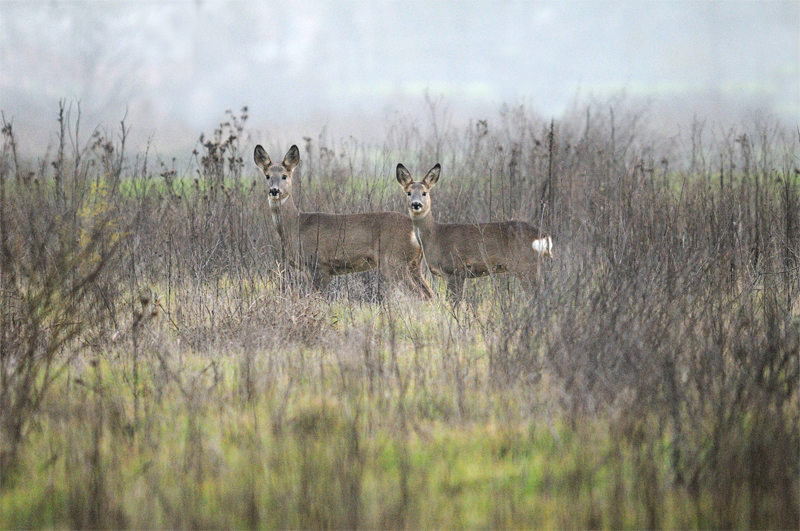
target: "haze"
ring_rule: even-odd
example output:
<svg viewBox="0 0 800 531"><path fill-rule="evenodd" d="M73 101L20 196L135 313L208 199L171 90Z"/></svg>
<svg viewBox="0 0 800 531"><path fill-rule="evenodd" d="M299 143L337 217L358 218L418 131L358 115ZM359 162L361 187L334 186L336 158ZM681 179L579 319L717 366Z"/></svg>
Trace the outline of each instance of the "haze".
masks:
<svg viewBox="0 0 800 531"><path fill-rule="evenodd" d="M260 135L288 143L326 131L335 137L381 138L387 119L397 112L424 120L426 93L443 101L456 123L492 116L502 104L528 106L542 117L559 119L575 102L618 94L647 103L651 120L675 130L695 116L727 124L758 112L794 127L800 120L800 1L725 2L655 1L609 2L321 2L180 1L158 2L0 1L0 108L17 133L20 145L34 154L54 141L59 99L81 109L82 126L89 130L98 125L114 130L123 118L131 128L131 149L140 149L147 143L164 155L192 148L201 132L210 132L224 117L225 110L249 106L249 127Z"/></svg>

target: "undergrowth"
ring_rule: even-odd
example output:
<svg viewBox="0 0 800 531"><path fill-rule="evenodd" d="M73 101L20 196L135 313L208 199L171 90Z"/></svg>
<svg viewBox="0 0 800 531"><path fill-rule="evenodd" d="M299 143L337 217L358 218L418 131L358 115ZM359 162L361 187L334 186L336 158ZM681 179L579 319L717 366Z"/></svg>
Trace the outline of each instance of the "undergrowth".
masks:
<svg viewBox="0 0 800 531"><path fill-rule="evenodd" d="M99 130L70 152L65 137L79 138L79 116L61 106L58 149L40 161L19 160L12 124L4 120L0 191L0 528L72 527L77 528L797 528L800 523L800 402L800 188L797 136L762 120L721 131L696 121L684 136L665 137L648 129L642 112L615 101L587 106L557 122L545 122L522 107L507 107L463 130L444 127L446 110L431 104L431 125L403 119L389 126L383 144L305 137L295 192L302 209L336 212L402 211L403 198L390 170L400 161L418 175L438 161L444 165L435 208L442 221L470 222L517 218L539 223L554 236L554 254L535 293L527 295L507 276L470 281L463 306L453 310L442 295L428 303L367 273L337 278L326 293L313 293L302 275L283 267L261 180L247 163L252 146L245 108L199 141L190 170L124 153L125 123L115 141ZM267 146L276 158L289 146Z"/></svg>

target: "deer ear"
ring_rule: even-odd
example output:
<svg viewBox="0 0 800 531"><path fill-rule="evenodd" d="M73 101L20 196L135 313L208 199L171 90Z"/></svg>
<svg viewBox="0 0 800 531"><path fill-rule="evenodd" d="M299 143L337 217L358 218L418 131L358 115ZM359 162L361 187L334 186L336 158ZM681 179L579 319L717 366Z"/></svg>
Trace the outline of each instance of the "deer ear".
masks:
<svg viewBox="0 0 800 531"><path fill-rule="evenodd" d="M291 147L285 156L283 163L284 167L290 171L294 169L298 165L300 161L300 155L299 150L296 145L292 145Z"/></svg>
<svg viewBox="0 0 800 531"><path fill-rule="evenodd" d="M257 166L263 170L267 170L271 164L271 159L267 153L261 145L256 145L254 152L254 160Z"/></svg>
<svg viewBox="0 0 800 531"><path fill-rule="evenodd" d="M396 179L404 188L414 183L412 176L402 163L398 163L396 171Z"/></svg>
<svg viewBox="0 0 800 531"><path fill-rule="evenodd" d="M425 176L423 179L423 183L425 183L430 189L435 185L439 178L440 174L441 167L438 162Z"/></svg>

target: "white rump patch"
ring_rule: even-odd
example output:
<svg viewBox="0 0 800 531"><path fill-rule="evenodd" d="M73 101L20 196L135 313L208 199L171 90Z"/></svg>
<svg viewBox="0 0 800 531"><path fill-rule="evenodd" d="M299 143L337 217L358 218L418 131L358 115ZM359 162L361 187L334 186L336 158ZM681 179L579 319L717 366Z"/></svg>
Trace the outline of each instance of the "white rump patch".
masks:
<svg viewBox="0 0 800 531"><path fill-rule="evenodd" d="M532 247L534 251L540 256L552 256L552 240L550 236L548 236L543 238L537 239L532 242Z"/></svg>

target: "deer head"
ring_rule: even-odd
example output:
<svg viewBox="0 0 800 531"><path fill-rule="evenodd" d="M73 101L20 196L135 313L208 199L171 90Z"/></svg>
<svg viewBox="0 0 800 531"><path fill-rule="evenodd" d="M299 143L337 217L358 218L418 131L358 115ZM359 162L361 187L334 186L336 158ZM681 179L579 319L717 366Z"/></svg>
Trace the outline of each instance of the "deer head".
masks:
<svg viewBox="0 0 800 531"><path fill-rule="evenodd" d="M254 160L257 166L265 176L269 192L269 198L270 206L277 206L281 205L291 196L292 188L292 177L293 171L300 162L300 156L299 151L296 145L292 145L286 154L282 162L278 164L272 164L270 157L261 145L256 145L254 153Z"/></svg>
<svg viewBox="0 0 800 531"><path fill-rule="evenodd" d="M429 193L431 188L435 185L439 178L441 169L438 163L423 177L422 181L415 182L410 173L402 164L398 164L396 172L396 178L407 194L407 205L412 219L420 219L424 218L429 214L431 206Z"/></svg>

